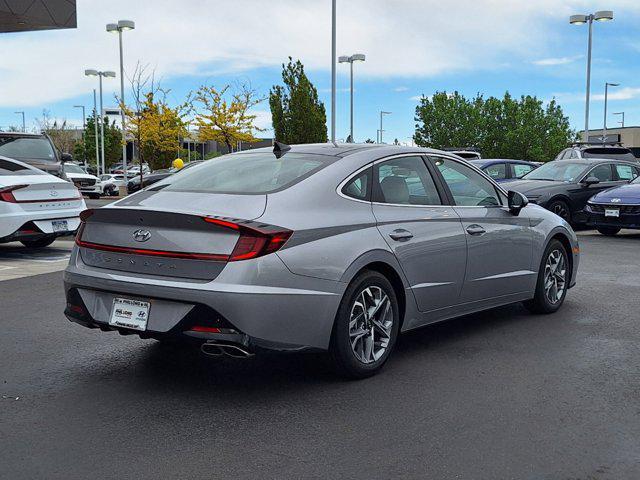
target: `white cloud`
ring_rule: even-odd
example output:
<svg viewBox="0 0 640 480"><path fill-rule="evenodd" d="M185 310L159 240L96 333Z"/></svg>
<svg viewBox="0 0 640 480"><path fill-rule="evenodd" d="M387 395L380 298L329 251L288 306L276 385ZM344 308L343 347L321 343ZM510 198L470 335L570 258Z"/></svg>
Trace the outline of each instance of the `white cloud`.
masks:
<svg viewBox="0 0 640 480"><path fill-rule="evenodd" d="M267 4L262 0L238 0L231 2L208 0L85 0L77 2L79 27L74 30L0 35L0 52L12 52L0 65L0 106L38 106L88 93L97 86L97 80L83 77L84 68L118 69L117 37L105 32L105 24L116 20L126 12L126 18L136 21L136 30L124 33L125 68L130 73L139 59L155 68L158 77L195 76L194 87L204 79L214 82L221 72L250 76L252 68L277 67L290 55L301 59L310 72L326 74L325 88L329 81L330 47L330 3L316 0L276 0ZM511 0L459 0L448 2L433 0L353 0L338 3L338 52L364 52L368 57L358 68L358 78L409 78L499 68L512 56L527 61L533 53L547 50L553 46L556 19L583 8L584 0L569 0L568 4L558 6L556 0L515 1ZM104 99L110 99L119 86L118 79L106 79ZM611 0L612 8L638 8L629 0ZM339 69L345 75L348 69Z"/></svg>
<svg viewBox="0 0 640 480"><path fill-rule="evenodd" d="M608 94L608 101L624 100L628 100L636 98L640 98L640 87L624 87L620 88L610 87ZM556 100L564 103L579 102L585 102L585 92L559 92L551 95L551 97L556 99ZM604 101L605 93L593 93L593 90L590 97L592 101Z"/></svg>
<svg viewBox="0 0 640 480"><path fill-rule="evenodd" d="M584 57L582 55L575 55L577 56L566 57L548 58L536 60L530 62L535 65L542 66L551 66L564 65L572 63Z"/></svg>
<svg viewBox="0 0 640 480"><path fill-rule="evenodd" d="M405 86L399 86L393 89L396 92L404 92L409 90L409 88Z"/></svg>

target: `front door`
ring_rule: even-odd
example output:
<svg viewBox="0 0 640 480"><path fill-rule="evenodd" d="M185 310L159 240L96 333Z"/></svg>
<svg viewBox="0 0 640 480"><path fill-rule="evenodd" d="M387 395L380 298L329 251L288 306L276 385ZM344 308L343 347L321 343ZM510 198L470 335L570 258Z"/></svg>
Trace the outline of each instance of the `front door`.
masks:
<svg viewBox="0 0 640 480"><path fill-rule="evenodd" d="M538 271L532 264L533 237L528 217L513 215L506 206L506 198L489 180L465 164L446 157L432 157L431 159L449 190L455 211L461 219L467 242L467 268L461 298L461 303L485 301L497 297L525 292L533 292Z"/></svg>
<svg viewBox="0 0 640 480"><path fill-rule="evenodd" d="M381 234L398 259L421 311L426 312L457 304L463 283L467 255L465 235L461 222L453 207L445 205L422 156L402 156L374 164L372 196L373 203L372 207Z"/></svg>

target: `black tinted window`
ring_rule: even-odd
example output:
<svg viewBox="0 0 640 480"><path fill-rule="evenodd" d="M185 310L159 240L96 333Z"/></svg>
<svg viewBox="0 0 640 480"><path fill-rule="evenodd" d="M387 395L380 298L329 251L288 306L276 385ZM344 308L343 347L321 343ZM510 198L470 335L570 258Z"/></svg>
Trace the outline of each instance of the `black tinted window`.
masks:
<svg viewBox="0 0 640 480"><path fill-rule="evenodd" d="M583 151L583 158L598 158L607 159L624 160L635 161L636 159L632 152L625 148L603 147L598 148L588 148Z"/></svg>
<svg viewBox="0 0 640 480"><path fill-rule="evenodd" d="M608 164L604 165L600 165L592 169L586 177L595 177L602 182L611 181L613 180L613 175L611 165Z"/></svg>
<svg viewBox="0 0 640 480"><path fill-rule="evenodd" d="M376 201L384 203L415 205L440 205L441 201L434 182L422 158L417 156L397 158L375 165L374 170L374 185L376 190L375 195Z"/></svg>
<svg viewBox="0 0 640 480"><path fill-rule="evenodd" d="M352 179L343 187L342 192L343 194L356 199L363 200L370 200L370 192L371 168L368 168Z"/></svg>
<svg viewBox="0 0 640 480"><path fill-rule="evenodd" d="M55 154L49 140L45 137L30 137L0 136L0 155L12 158L32 160L37 160L56 161Z"/></svg>
<svg viewBox="0 0 640 480"><path fill-rule="evenodd" d="M0 159L0 176L17 175L41 175L46 173L43 171L26 167L15 162Z"/></svg>

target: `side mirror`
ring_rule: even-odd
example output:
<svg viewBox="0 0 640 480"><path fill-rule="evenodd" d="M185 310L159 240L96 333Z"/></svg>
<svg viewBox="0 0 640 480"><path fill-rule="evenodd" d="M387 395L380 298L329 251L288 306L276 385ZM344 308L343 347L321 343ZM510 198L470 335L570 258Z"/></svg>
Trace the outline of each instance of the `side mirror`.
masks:
<svg viewBox="0 0 640 480"><path fill-rule="evenodd" d="M584 186L589 186L600 183L600 181L597 177L591 176L590 176L583 180L582 184L586 185Z"/></svg>
<svg viewBox="0 0 640 480"><path fill-rule="evenodd" d="M73 158L71 154L67 153L62 153L60 158L62 162L69 162L73 161Z"/></svg>
<svg viewBox="0 0 640 480"><path fill-rule="evenodd" d="M508 205L510 212L517 216L520 213L521 209L525 207L529 202L527 197L520 192L512 191L508 191Z"/></svg>

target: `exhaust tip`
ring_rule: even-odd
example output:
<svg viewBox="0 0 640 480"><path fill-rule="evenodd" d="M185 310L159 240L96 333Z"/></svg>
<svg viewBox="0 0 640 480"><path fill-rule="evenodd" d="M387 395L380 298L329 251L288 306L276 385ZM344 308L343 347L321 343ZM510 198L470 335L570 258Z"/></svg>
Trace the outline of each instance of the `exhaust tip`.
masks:
<svg viewBox="0 0 640 480"><path fill-rule="evenodd" d="M211 342L206 342L201 345L201 351L205 354L211 356L217 356L217 357L225 355L234 358L239 358L241 359L253 357L254 353L251 352L244 347L239 345Z"/></svg>

